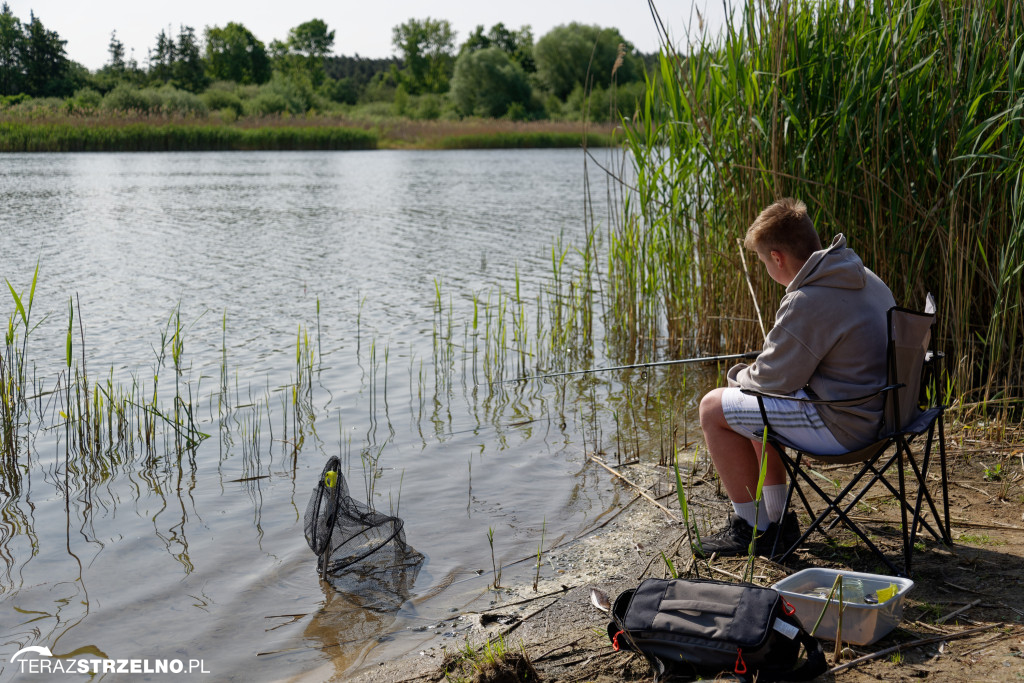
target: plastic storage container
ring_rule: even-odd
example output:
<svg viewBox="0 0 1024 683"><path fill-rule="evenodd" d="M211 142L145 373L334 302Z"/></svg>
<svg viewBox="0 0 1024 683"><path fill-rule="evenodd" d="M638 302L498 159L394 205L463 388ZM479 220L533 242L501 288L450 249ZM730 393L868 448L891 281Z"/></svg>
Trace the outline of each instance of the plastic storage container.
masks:
<svg viewBox="0 0 1024 683"><path fill-rule="evenodd" d="M809 568L798 572L774 584L775 589L796 608L796 615L806 630L810 632L826 604L826 598L838 575L843 575L845 606L841 639L845 642L858 645L869 645L890 632L902 620L904 595L915 585L911 579L865 573L821 568ZM839 603L837 590L814 636L822 639L835 640L838 626ZM893 596L877 604L850 601L851 589L853 595L874 596L895 585L896 591ZM823 593L819 596L807 593Z"/></svg>

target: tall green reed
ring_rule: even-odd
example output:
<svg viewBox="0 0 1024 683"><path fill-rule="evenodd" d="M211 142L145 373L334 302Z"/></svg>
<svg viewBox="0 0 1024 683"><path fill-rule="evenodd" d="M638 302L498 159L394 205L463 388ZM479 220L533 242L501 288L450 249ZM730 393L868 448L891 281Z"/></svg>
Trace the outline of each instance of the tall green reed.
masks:
<svg viewBox="0 0 1024 683"><path fill-rule="evenodd" d="M753 300L744 279L737 242L759 210L781 196L796 195L806 202L824 239L842 231L867 265L887 281L901 305L922 307L925 292L935 292L940 302L938 343L952 357L953 397L962 405L1019 405L1024 378L1024 357L1014 351L1024 339L1024 100L1024 7L1012 0L861 2L789 0L746 0L740 22L715 39L702 36L688 54L664 51L636 119L624 122L626 146L635 164L635 190L620 201L621 221L608 224L606 313L613 346L627 354L646 338L664 337L671 352L716 352L761 346L755 303L770 311L781 294L762 273L753 273Z"/></svg>
<svg viewBox="0 0 1024 683"><path fill-rule="evenodd" d="M28 419L30 387L28 381L27 351L29 338L34 330L41 323L33 321L32 313L39 271L38 261L26 296L20 294L9 280L5 280L15 306L15 312L8 317L7 327L4 338L4 347L0 362L0 444L13 461L21 446L21 431Z"/></svg>

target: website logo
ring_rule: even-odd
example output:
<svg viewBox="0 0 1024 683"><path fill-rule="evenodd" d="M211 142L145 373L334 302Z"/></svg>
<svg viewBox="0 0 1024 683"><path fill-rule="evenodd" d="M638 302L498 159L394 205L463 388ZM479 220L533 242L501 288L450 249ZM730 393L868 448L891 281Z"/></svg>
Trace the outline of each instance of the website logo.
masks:
<svg viewBox="0 0 1024 683"><path fill-rule="evenodd" d="M22 674L166 674L210 674L203 659L164 659L142 658L117 659L89 657L62 658L54 657L48 647L40 646L26 646L11 656L10 662L18 667L18 671Z"/></svg>
<svg viewBox="0 0 1024 683"><path fill-rule="evenodd" d="M42 656L51 657L52 654L49 648L40 646L29 646L20 650L12 656L10 661L13 663L23 654L34 652Z"/></svg>

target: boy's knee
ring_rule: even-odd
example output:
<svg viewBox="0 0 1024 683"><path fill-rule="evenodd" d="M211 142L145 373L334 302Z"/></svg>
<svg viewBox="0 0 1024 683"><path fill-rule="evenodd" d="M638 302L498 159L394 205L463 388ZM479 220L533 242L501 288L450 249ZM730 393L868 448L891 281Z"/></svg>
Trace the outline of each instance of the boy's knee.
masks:
<svg viewBox="0 0 1024 683"><path fill-rule="evenodd" d="M710 391L702 397L699 406L699 417L702 425L718 420L723 414L722 399L723 388L717 388Z"/></svg>

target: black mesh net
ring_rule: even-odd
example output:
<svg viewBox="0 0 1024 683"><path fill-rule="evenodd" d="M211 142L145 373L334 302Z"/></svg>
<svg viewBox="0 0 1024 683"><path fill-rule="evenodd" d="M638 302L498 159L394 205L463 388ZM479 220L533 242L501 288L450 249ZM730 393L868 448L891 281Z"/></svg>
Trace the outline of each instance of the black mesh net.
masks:
<svg viewBox="0 0 1024 683"><path fill-rule="evenodd" d="M341 471L339 458L333 456L327 462L307 506L304 518L305 537L310 547L318 557L317 571L338 588L350 589L358 585L365 598L368 592L385 603L404 600L423 561L423 556L406 543L403 522L400 518L379 513L352 498Z"/></svg>

